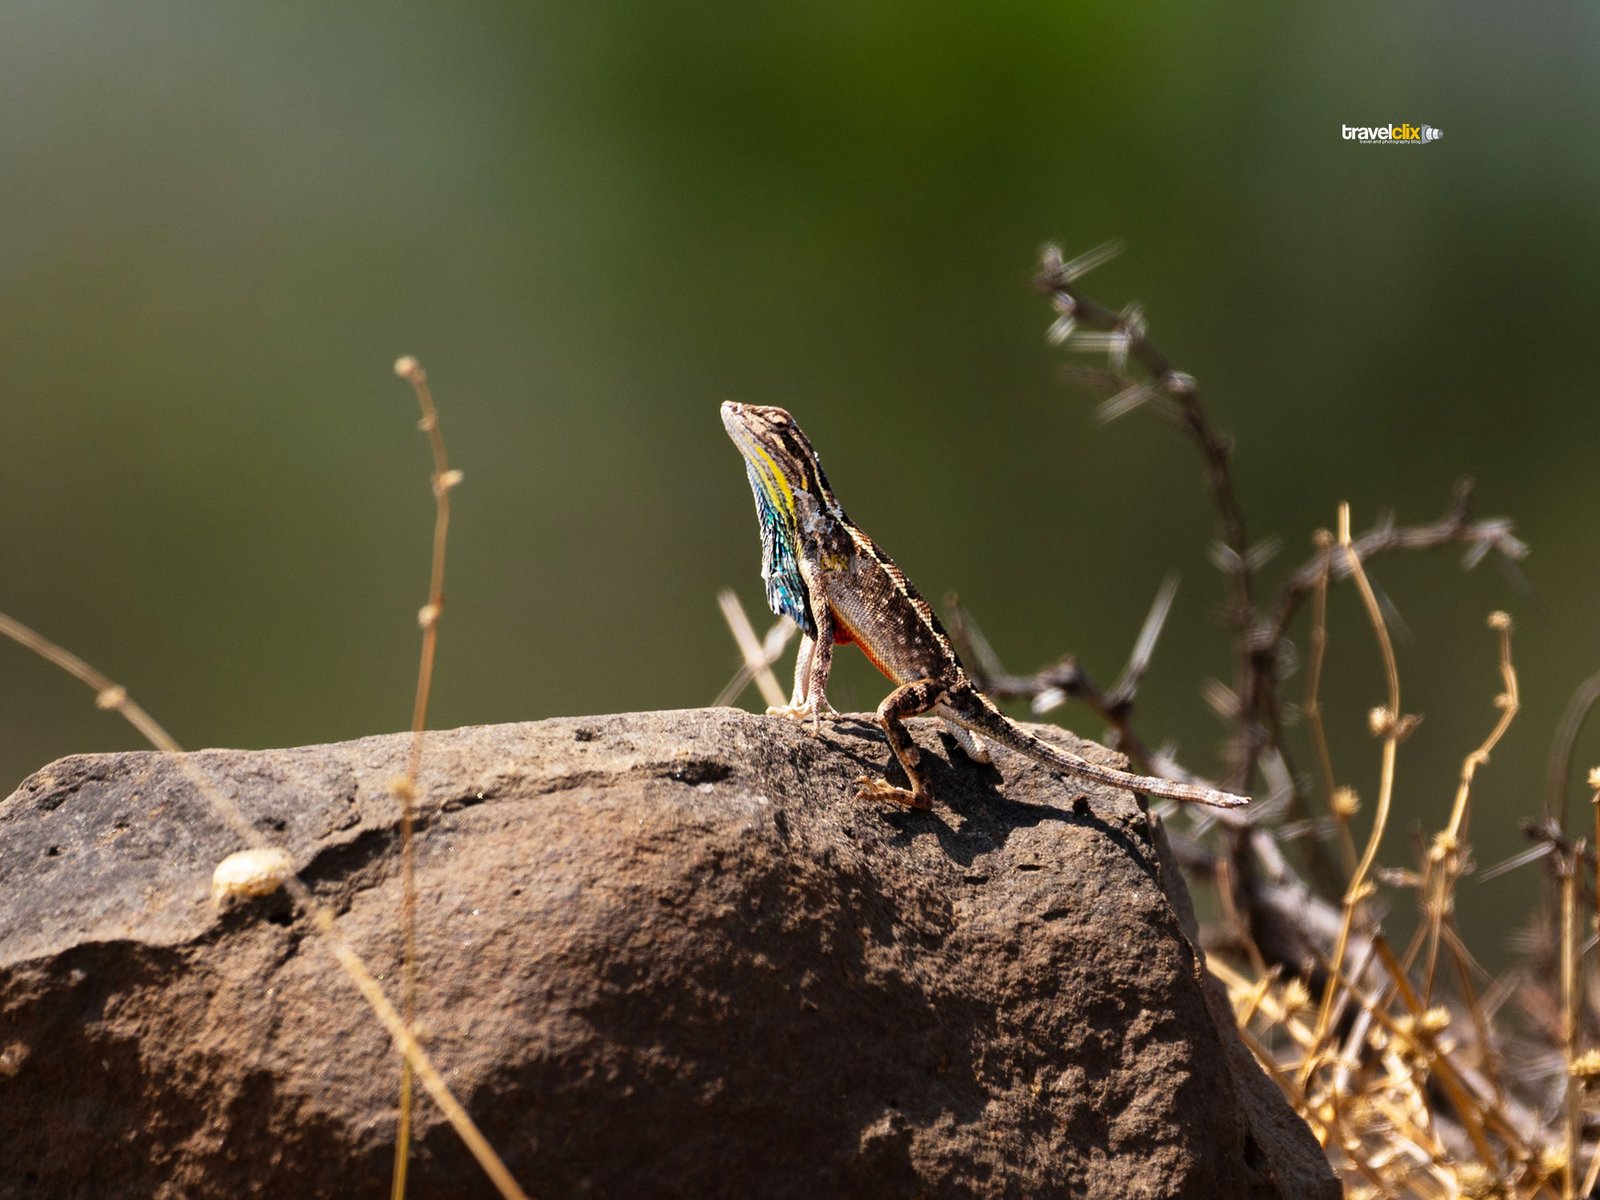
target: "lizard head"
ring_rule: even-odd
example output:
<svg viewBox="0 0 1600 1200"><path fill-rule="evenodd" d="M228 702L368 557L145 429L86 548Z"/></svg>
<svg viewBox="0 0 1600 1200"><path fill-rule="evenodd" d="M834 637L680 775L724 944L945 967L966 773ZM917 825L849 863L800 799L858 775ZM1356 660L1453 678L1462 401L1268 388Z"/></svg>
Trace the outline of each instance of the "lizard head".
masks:
<svg viewBox="0 0 1600 1200"><path fill-rule="evenodd" d="M769 502L783 511L792 522L798 518L801 494L807 495L823 506L834 507L836 502L812 445L788 411L774 406L747 405L729 401L722 404L720 411L724 427L747 463L753 487L765 492Z"/></svg>
<svg viewBox="0 0 1600 1200"><path fill-rule="evenodd" d="M816 627L806 602L806 587L797 566L800 556L800 527L823 510L837 511L837 505L812 445L787 411L776 407L723 402L720 412L726 430L743 458L756 505L763 548L763 572L770 606L775 613L787 615L809 633Z"/></svg>

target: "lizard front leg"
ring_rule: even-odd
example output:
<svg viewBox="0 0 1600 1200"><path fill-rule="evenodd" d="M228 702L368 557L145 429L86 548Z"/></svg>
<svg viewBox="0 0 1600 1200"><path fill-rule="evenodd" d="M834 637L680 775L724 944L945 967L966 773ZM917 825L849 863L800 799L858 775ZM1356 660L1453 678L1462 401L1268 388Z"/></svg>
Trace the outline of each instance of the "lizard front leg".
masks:
<svg viewBox="0 0 1600 1200"><path fill-rule="evenodd" d="M787 705L767 707L767 715L791 716L804 711L804 706L810 690L809 684L814 647L814 640L810 634L802 632L795 663L792 695Z"/></svg>
<svg viewBox="0 0 1600 1200"><path fill-rule="evenodd" d="M834 710L826 698L826 685L831 669L834 635L834 624L831 612L824 606L823 611L815 615L816 637L804 633L797 655L793 692L789 705L779 708L769 707L768 714L782 716L797 720L811 719L814 733L822 715L834 715Z"/></svg>
<svg viewBox="0 0 1600 1200"><path fill-rule="evenodd" d="M865 800L888 800L919 810L931 809L931 799L925 783L918 769L921 753L904 725L905 720L933 709L944 695L945 685L938 680L925 679L899 687L880 703L876 715L885 732L887 739L911 786L907 789L896 787L883 778L864 776L858 779L858 798Z"/></svg>

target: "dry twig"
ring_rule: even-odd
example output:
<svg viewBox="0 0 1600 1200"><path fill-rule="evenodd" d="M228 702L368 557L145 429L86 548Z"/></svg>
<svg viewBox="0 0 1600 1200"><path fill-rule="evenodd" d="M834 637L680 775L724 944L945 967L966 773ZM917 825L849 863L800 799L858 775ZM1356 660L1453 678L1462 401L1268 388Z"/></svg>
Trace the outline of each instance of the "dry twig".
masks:
<svg viewBox="0 0 1600 1200"><path fill-rule="evenodd" d="M436 503L428 599L417 615L422 636L411 724L411 740L405 773L390 782L389 789L401 807L402 919L404 950L404 1011L408 1029L415 1029L418 990L417 967L414 824L418 782L437 646L439 623L443 613L445 560L450 514L449 493L463 480L461 471L450 469L438 416L424 370L415 358L405 355L395 362L395 373L412 386L422 415L418 426L428 437L433 464L431 489ZM412 1082L410 1061L402 1059L397 1132L391 1198L404 1200L412 1124Z"/></svg>
<svg viewBox="0 0 1600 1200"><path fill-rule="evenodd" d="M370 968L339 932L333 912L316 900L305 883L291 872L280 881L327 944L333 956L388 1033L400 1053L502 1197L512 1200L526 1200L526 1196L436 1069L404 1019L385 994ZM0 632L78 678L95 692L97 707L119 713L155 747L172 755L174 764L240 842L248 846L264 845L263 839L234 801L205 776L167 731L130 698L126 690L87 663L7 615L0 613Z"/></svg>

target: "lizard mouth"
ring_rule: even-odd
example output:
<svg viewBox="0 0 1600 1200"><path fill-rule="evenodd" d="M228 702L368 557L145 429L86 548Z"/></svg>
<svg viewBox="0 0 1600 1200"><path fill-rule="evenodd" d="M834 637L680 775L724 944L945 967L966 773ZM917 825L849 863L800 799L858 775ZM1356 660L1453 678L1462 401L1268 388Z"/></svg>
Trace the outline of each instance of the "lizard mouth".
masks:
<svg viewBox="0 0 1600 1200"><path fill-rule="evenodd" d="M747 411L747 406L738 402L726 401L720 405L720 415L727 434L740 452L747 460L754 461L761 442L751 416Z"/></svg>
<svg viewBox="0 0 1600 1200"><path fill-rule="evenodd" d="M751 437L743 404L726 400L720 406L720 416L725 429L729 436L742 451Z"/></svg>

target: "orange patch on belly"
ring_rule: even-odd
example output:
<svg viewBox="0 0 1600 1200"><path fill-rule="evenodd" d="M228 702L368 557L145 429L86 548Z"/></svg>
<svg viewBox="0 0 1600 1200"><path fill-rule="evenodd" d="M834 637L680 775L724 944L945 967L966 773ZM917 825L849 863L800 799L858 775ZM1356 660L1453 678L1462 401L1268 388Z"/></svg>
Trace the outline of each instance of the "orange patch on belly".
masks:
<svg viewBox="0 0 1600 1200"><path fill-rule="evenodd" d="M833 614L835 634L834 642L841 645L855 643L873 666L893 682L896 678L890 671L872 652L866 642L861 640L842 618L836 610L831 610Z"/></svg>

